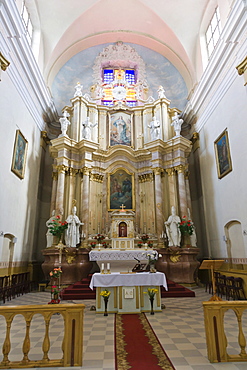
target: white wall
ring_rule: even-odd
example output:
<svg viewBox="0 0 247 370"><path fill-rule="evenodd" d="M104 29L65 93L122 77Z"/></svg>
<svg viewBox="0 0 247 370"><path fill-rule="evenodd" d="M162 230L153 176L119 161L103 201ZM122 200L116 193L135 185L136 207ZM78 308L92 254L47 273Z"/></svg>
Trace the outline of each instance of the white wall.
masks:
<svg viewBox="0 0 247 370"><path fill-rule="evenodd" d="M39 174L40 156L40 131L34 121L21 98L15 89L6 72L3 72L0 84L1 104L1 120L0 153L1 157L0 166L0 202L1 206L0 219L0 231L14 235L17 239L14 256L14 261L28 261L33 247L35 221L36 217L37 190ZM28 142L28 148L25 175L24 180L17 177L11 170L11 166L15 137L17 129L20 129L22 133ZM0 237L0 256L3 241Z"/></svg>

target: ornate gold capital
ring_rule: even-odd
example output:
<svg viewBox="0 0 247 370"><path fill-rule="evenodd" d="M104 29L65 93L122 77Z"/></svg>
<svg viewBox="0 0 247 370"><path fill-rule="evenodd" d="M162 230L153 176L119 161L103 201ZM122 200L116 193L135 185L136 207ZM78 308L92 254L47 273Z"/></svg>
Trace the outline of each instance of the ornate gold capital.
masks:
<svg viewBox="0 0 247 370"><path fill-rule="evenodd" d="M143 174L138 176L139 182L148 182L146 181L152 182L153 180L153 175L154 177L153 173L146 173L148 174Z"/></svg>
<svg viewBox="0 0 247 370"><path fill-rule="evenodd" d="M73 177L75 177L78 172L78 170L70 167L68 170L69 175Z"/></svg>
<svg viewBox="0 0 247 370"><path fill-rule="evenodd" d="M57 168L57 170L59 174L64 173L67 171L68 171L68 167L63 164L62 165L58 165Z"/></svg>
<svg viewBox="0 0 247 370"><path fill-rule="evenodd" d="M96 173L91 173L90 180L101 183L103 183L104 176L100 174Z"/></svg>
<svg viewBox="0 0 247 370"><path fill-rule="evenodd" d="M91 171L88 167L84 167L80 169L81 174L84 175L90 176Z"/></svg>
<svg viewBox="0 0 247 370"><path fill-rule="evenodd" d="M41 131L41 137L45 143L46 145L50 143L50 139L48 138L47 131Z"/></svg>
<svg viewBox="0 0 247 370"><path fill-rule="evenodd" d="M179 173L185 173L186 169L187 171L187 166L183 165L177 165L179 166L175 166L175 170Z"/></svg>
<svg viewBox="0 0 247 370"><path fill-rule="evenodd" d="M160 168L156 167L158 168L154 168L153 171L154 175L161 175L164 171L164 169L159 167Z"/></svg>
<svg viewBox="0 0 247 370"><path fill-rule="evenodd" d="M164 170L167 172L168 176L174 176L175 174L175 169L173 168L169 168Z"/></svg>
<svg viewBox="0 0 247 370"><path fill-rule="evenodd" d="M55 181L59 180L58 179L58 172L53 172L52 175L52 179Z"/></svg>

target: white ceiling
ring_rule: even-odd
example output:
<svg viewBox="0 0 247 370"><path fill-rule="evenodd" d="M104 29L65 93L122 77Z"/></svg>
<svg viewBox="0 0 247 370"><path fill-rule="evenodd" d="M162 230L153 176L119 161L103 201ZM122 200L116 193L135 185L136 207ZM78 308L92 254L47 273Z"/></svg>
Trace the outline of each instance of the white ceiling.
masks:
<svg viewBox="0 0 247 370"><path fill-rule="evenodd" d="M173 63L183 77L189 90L196 84L196 73L195 69L198 44L198 36L202 20L208 3L215 2L215 0L89 0L35 0L43 39L44 57L44 74L50 87L55 76L62 66L73 56L79 52L93 46L105 43L119 41L135 43L149 48L163 55Z"/></svg>

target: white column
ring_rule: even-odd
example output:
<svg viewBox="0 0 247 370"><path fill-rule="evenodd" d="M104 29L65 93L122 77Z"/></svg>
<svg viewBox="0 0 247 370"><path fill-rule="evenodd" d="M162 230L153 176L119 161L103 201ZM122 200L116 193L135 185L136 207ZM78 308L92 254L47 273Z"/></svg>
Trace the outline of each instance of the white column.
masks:
<svg viewBox="0 0 247 370"><path fill-rule="evenodd" d="M176 173L174 168L170 168L166 169L166 171L168 174L168 181L169 193L169 197L170 205L169 203L169 208L170 210L173 205L177 210L177 204L176 187Z"/></svg>
<svg viewBox="0 0 247 370"><path fill-rule="evenodd" d="M162 206L163 202L162 195L162 190L161 175L163 171L163 169L161 168L155 168L154 170L155 184L155 207L156 225L157 225L156 229L158 238L158 243L160 240L160 235L162 234L163 228L164 218L163 220Z"/></svg>
<svg viewBox="0 0 247 370"><path fill-rule="evenodd" d="M185 181L186 191L187 205L190 211L191 217L192 215L192 210L191 197L190 193L189 178L189 172L187 169L185 172Z"/></svg>
<svg viewBox="0 0 247 370"><path fill-rule="evenodd" d="M53 172L52 175L53 180L52 185L51 202L50 211L50 215L51 215L53 210L55 210L56 206L56 198L57 186L58 178L58 174L57 172Z"/></svg>
<svg viewBox="0 0 247 370"><path fill-rule="evenodd" d="M83 177L82 196L82 222L84 223L83 230L86 235L86 239L88 237L89 225L89 195L90 197L89 190L90 176L90 172L89 168L85 167L80 171L83 173Z"/></svg>
<svg viewBox="0 0 247 370"><path fill-rule="evenodd" d="M72 202L75 197L75 185L76 175L78 171L78 170L71 168L69 168L69 188L68 205L68 214L71 214L72 210Z"/></svg>
<svg viewBox="0 0 247 370"><path fill-rule="evenodd" d="M64 215L63 214L64 210L63 206L64 202L64 196L65 178L65 173L67 169L68 168L64 165L59 165L57 166L58 174L57 191L56 198L56 214Z"/></svg>
<svg viewBox="0 0 247 370"><path fill-rule="evenodd" d="M181 217L186 216L187 216L187 200L186 193L185 178L184 174L186 169L185 166L181 165L175 167L178 173L178 187L179 199L180 211Z"/></svg>

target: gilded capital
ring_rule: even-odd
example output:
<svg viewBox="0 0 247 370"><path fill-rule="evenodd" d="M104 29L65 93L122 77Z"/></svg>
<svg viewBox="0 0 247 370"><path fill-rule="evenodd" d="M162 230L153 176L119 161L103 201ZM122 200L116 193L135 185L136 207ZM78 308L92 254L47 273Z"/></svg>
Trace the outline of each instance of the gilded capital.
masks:
<svg viewBox="0 0 247 370"><path fill-rule="evenodd" d="M164 170L167 172L168 176L174 176L175 174L175 169L173 168L169 168Z"/></svg>
<svg viewBox="0 0 247 370"><path fill-rule="evenodd" d="M73 177L75 177L78 172L78 170L70 167L68 170L69 175Z"/></svg>
<svg viewBox="0 0 247 370"><path fill-rule="evenodd" d="M138 176L139 183L140 182L145 182L149 181L149 182L153 181L153 173L146 173L148 174L143 174Z"/></svg>
<svg viewBox="0 0 247 370"><path fill-rule="evenodd" d="M105 177L101 174L95 173L92 174L91 172L90 180L93 181L101 183L103 183L103 179Z"/></svg>
<svg viewBox="0 0 247 370"><path fill-rule="evenodd" d="M48 138L47 131L41 131L41 137L45 143L46 145L50 143L50 139Z"/></svg>
<svg viewBox="0 0 247 370"><path fill-rule="evenodd" d="M5 71L10 64L10 62L5 58L1 52L0 53L0 69L4 71Z"/></svg>
<svg viewBox="0 0 247 370"><path fill-rule="evenodd" d="M91 172L89 168L87 167L82 167L84 168L80 169L80 172L84 175L90 176L90 172Z"/></svg>
<svg viewBox="0 0 247 370"><path fill-rule="evenodd" d="M58 179L58 172L53 172L52 175L52 179L55 181L59 180Z"/></svg>
<svg viewBox="0 0 247 370"><path fill-rule="evenodd" d="M57 168L57 170L59 174L64 173L68 170L68 167L63 164L62 165L58 165Z"/></svg>
<svg viewBox="0 0 247 370"><path fill-rule="evenodd" d="M164 171L164 169L162 168L157 168L159 167L153 169L154 175L161 175Z"/></svg>
<svg viewBox="0 0 247 370"><path fill-rule="evenodd" d="M178 165L180 166L175 166L175 170L179 173L185 173L185 172L187 168L187 166L183 165Z"/></svg>

